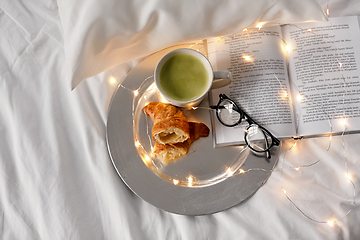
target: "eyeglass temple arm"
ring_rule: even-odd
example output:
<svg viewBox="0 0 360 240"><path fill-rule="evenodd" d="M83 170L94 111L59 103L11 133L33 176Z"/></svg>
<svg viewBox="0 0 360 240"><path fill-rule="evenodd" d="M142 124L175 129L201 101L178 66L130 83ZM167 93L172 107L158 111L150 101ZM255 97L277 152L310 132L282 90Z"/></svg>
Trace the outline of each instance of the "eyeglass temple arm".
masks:
<svg viewBox="0 0 360 240"><path fill-rule="evenodd" d="M266 151L266 155L268 159L271 159L271 155L269 147L269 144L267 139L265 135L265 145L268 150Z"/></svg>

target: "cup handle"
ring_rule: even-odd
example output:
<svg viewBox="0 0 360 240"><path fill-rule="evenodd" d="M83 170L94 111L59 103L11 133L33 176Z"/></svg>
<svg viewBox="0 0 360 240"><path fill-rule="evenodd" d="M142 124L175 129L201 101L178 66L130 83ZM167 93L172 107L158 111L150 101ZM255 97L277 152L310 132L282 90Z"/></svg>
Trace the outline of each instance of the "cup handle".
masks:
<svg viewBox="0 0 360 240"><path fill-rule="evenodd" d="M212 89L214 89L223 87L231 83L231 75L229 71L215 71L213 72L214 76L213 82L211 88Z"/></svg>

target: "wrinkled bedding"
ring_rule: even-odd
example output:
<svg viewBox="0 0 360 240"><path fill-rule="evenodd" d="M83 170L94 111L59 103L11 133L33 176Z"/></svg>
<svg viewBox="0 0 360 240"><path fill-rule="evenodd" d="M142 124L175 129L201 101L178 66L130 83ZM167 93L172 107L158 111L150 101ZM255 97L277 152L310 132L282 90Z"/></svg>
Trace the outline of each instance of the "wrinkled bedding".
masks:
<svg viewBox="0 0 360 240"><path fill-rule="evenodd" d="M324 138L300 140L295 157L301 163L308 163L321 158L320 163L300 174L295 174L287 169L280 171L282 165L297 166L289 161L287 151L293 144L292 140L284 141L277 169L268 180L251 198L229 209L215 214L199 216L186 216L169 213L155 207L144 201L132 192L119 177L110 160L105 139L107 116L111 98L117 87L130 71L145 57L168 46L231 33L263 21L273 24L304 21L326 21L325 9L329 8L331 17L360 15L360 4L357 0L281 1L266 1L250 3L246 1L186 1L176 2L155 0L147 1L71 1L39 0L19 1L0 0L0 239L352 239L360 239L360 147L360 134L332 137L331 148L327 148L329 140ZM295 194L291 198L297 205L292 204L283 194L282 188L292 189ZM347 166L355 187L355 197L351 183L344 178ZM332 227L325 223L332 219L336 221Z"/></svg>

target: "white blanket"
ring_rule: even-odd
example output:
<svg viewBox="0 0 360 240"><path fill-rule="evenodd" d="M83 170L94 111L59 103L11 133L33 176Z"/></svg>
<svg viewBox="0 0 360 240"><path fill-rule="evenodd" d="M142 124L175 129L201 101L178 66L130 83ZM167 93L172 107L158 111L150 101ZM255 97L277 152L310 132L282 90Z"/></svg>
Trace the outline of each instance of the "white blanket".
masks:
<svg viewBox="0 0 360 240"><path fill-rule="evenodd" d="M117 86L136 65L140 58L170 45L230 33L261 21L279 23L324 19L323 11L328 7L332 16L360 15L360 5L357 0L319 1L252 1L214 1L213 5L204 3L209 1L195 1L180 1L177 5L169 1L74 1L36 0L22 1L0 0L0 239L232 239L360 239L360 160L360 135L356 134L333 138L330 150L326 150L327 139L302 140L299 144L297 158L305 163L324 157L315 167L306 169L302 175L295 175L289 170L274 172L266 183L249 199L234 207L219 213L202 216L185 216L168 213L149 204L138 197L122 182L113 167L108 155L105 137L107 116L110 100ZM308 216L321 221L336 220L332 227L325 223L317 223L304 216L283 194L282 187L298 191L294 200ZM356 188L355 205L351 185L345 175L344 156ZM286 158L286 150L292 146L293 141L284 141L278 169ZM195 23L185 17L195 18L197 11L203 17ZM117 79L115 83L108 81L112 75ZM118 18L114 17L114 11L118 12ZM177 26L178 31L170 31ZM291 166L296 164L285 162Z"/></svg>

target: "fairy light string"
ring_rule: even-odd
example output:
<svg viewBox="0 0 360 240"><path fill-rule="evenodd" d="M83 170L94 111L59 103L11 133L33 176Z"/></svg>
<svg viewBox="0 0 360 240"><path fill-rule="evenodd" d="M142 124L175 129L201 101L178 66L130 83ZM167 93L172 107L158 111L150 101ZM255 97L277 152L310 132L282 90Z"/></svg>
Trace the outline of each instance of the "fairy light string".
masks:
<svg viewBox="0 0 360 240"><path fill-rule="evenodd" d="M339 66L341 74L341 78L343 79L344 92L343 97L343 112L345 127L342 133L342 141L344 160L346 171L349 177L348 170L348 166L345 149L345 142L343 138L346 131L346 126L345 103L345 97L346 91L345 86L346 88L345 78L343 75L343 63L337 59ZM282 188L284 193L286 197L296 208L298 210L306 217L311 220L318 223L326 223L332 227L337 220L330 220L326 221L316 220L315 218L311 217L300 208L288 195L285 189ZM309 167L313 166L318 163L322 160L324 156L314 162L296 167L292 167L297 171L305 167ZM331 119L327 112L320 108L327 117L331 128L329 140L329 145L326 151L329 151L332 137L332 128ZM302 139L297 139L294 144L286 151L283 162L283 165L281 169L281 174L283 174L285 160L287 160L286 155L292 148L296 146L297 142ZM352 204L355 204L356 194L356 189L354 184L350 177L349 178L354 190L354 198ZM297 96L298 101L306 100L315 104L311 100L307 100L304 96L299 93L298 98ZM347 213L343 216L338 219L340 220L342 219L350 213L352 209L350 208ZM315 34L311 29L307 29L307 32ZM289 49L287 49L287 52L290 53ZM279 81L280 85L282 83ZM285 97L288 95L284 95ZM328 9L327 12L328 14Z"/></svg>
<svg viewBox="0 0 360 240"><path fill-rule="evenodd" d="M285 166L287 156L302 138L295 138L293 143L285 152L283 158L282 164L280 167L279 162L277 168L270 170L259 168L242 169L241 166L231 167L225 168L223 174L214 179L214 182L218 182L237 175L247 174L252 171L275 172L280 172L282 180L285 169L292 169L298 171L305 168L309 168L319 163L324 159L325 155L321 157L313 162L296 166ZM356 187L349 172L344 136L347 128L346 121L345 108L346 82L343 73L343 67L344 63L337 59L338 65L340 69L341 78L343 79L343 86L344 90L343 99L343 103L344 129L341 135L343 158L345 166L345 170L348 180L351 184L353 189L353 194L351 204L353 206L356 202ZM336 219L324 220L319 220L310 216L289 196L285 188L281 186L283 193L288 201L303 215L310 220L317 223L325 223L332 227L336 222L341 220L347 216L352 210L351 206L350 208L343 216ZM326 117L329 123L330 132L328 145L325 152L330 150L333 135L331 117L323 107L300 93L296 97L298 101L306 101L310 102L318 107ZM201 182L198 181L195 176L190 175L185 179L167 178L168 181L175 185L191 187L201 186ZM134 138L134 145L138 150L144 162L149 166L154 160L151 153L148 153L138 138ZM136 109L138 98L143 95L148 89L142 91L143 85L134 90L127 88L120 83L118 86L133 93L133 118ZM282 98L287 98L290 100L287 90L274 73L274 78L279 82L281 91L278 95ZM261 31L266 23L262 22L257 25L255 29L250 28L246 28L242 30L245 34L251 31ZM198 52L204 47L203 40L190 45L189 48L195 48ZM285 44L284 48L289 55L291 51L290 46L286 43L284 39L280 39ZM245 54L242 56L245 61L252 61L253 57ZM111 75L109 81L112 84L117 83L116 79L110 71ZM152 143L151 131L147 128L148 141ZM311 29L300 29L310 34L317 34ZM200 108L212 111L212 109L204 107L193 107L192 111ZM143 83L153 78L153 75L144 79ZM325 12L328 17L330 12L328 6ZM239 156L244 152L247 147L245 147L239 152ZM222 36L217 38L220 41L227 36ZM153 91L157 91L156 89L152 89ZM149 126L149 122L145 123Z"/></svg>

